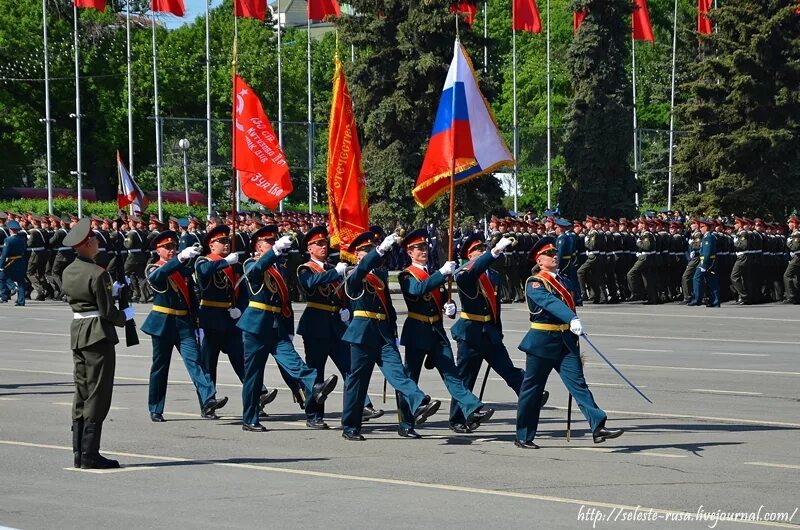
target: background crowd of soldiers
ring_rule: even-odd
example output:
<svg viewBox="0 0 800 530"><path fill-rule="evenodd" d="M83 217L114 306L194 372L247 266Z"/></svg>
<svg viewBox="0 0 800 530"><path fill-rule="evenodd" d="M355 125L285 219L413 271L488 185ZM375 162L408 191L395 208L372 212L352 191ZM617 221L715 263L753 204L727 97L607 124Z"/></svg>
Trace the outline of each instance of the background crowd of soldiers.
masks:
<svg viewBox="0 0 800 530"><path fill-rule="evenodd" d="M542 236L559 238L561 268L575 272L583 302L606 304L635 301L651 304L675 302L689 303L692 296L692 278L700 262L701 233L697 219L685 219L678 213L664 213L631 220L589 217L568 223L548 210L540 217L530 214L519 217L492 218L477 226L461 228L455 233L454 246L473 232L482 232L491 246L502 237L513 237L515 244L493 265L503 278L501 298L504 303L524 302L524 281L531 275L530 250ZM799 304L798 277L800 266L800 229L796 215L783 222L767 222L758 218L710 219L716 241L716 267L721 301L748 304L775 302ZM119 265L131 280L133 302L147 303L153 298L143 273L152 258L151 238L167 227L180 235L180 249L203 242L205 232L221 224L233 225L233 215L221 212L204 221L192 215L179 219L171 216L164 224L153 214L148 219L122 213L115 219L92 216L92 228L101 244L96 262L112 271ZM61 273L74 258L74 250L63 245L64 238L78 218L70 216L0 213L0 251L10 233L5 224L15 220L26 243L27 297L36 300L62 300ZM305 259L297 243L311 227L327 224L327 215L292 212L238 212L235 245L241 263L249 256L249 234L268 224L277 224L282 235L291 235L295 242L286 259L287 281L292 301L303 301L302 290L297 287L296 269ZM431 266L437 267L447 259L447 235L428 225ZM409 258L396 249L388 258L389 270L402 270ZM331 249L329 259L333 265L339 261L337 249ZM370 228L381 238L384 234L378 226Z"/></svg>

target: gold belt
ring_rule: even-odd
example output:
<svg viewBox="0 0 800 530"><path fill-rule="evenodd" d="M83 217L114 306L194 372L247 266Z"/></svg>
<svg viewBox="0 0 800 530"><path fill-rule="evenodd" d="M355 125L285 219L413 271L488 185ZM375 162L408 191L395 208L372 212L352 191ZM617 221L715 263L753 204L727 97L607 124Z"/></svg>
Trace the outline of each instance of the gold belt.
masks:
<svg viewBox="0 0 800 530"><path fill-rule="evenodd" d="M230 302L226 302L207 300L200 300L200 306L206 307L210 307L228 309L232 307L232 305Z"/></svg>
<svg viewBox="0 0 800 530"><path fill-rule="evenodd" d="M307 302L307 308L312 308L327 311L332 313L337 312L340 308L336 306L325 304L314 302Z"/></svg>
<svg viewBox="0 0 800 530"><path fill-rule="evenodd" d="M156 312L176 316L187 316L189 313L189 311L185 309L175 309L163 306L153 305L152 310Z"/></svg>
<svg viewBox="0 0 800 530"><path fill-rule="evenodd" d="M254 301L250 301L248 305L251 307L262 310L267 311L274 313L281 313L282 309L279 307L266 304Z"/></svg>
<svg viewBox="0 0 800 530"><path fill-rule="evenodd" d="M566 331L570 329L570 326L567 324L558 324L536 323L531 323L529 328L533 329L545 331Z"/></svg>
<svg viewBox="0 0 800 530"><path fill-rule="evenodd" d="M412 319L431 324L440 320L440 315L429 316L412 312L407 313L407 317Z"/></svg>
<svg viewBox="0 0 800 530"><path fill-rule="evenodd" d="M354 317L361 317L379 320L386 320L388 315L381 313L361 310L357 310L353 312Z"/></svg>
<svg viewBox="0 0 800 530"><path fill-rule="evenodd" d="M467 320L482 322L488 322L492 321L492 315L478 315L464 312L460 312L460 317Z"/></svg>

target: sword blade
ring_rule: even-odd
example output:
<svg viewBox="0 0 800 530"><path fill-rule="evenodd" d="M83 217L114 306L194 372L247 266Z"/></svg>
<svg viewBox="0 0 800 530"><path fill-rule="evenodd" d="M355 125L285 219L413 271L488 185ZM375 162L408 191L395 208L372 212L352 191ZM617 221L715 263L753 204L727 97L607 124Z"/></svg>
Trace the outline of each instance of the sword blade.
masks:
<svg viewBox="0 0 800 530"><path fill-rule="evenodd" d="M615 371L620 378L624 381L635 391L643 398L650 403L653 404L653 402L638 388L616 367L611 362L600 350L595 347L585 334L579 336L584 339L589 346L600 356L605 363Z"/></svg>

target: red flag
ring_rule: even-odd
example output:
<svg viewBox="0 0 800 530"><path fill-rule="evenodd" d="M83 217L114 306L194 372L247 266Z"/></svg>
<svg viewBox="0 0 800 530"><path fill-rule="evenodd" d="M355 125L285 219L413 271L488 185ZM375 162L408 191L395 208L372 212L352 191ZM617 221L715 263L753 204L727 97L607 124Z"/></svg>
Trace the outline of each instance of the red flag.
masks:
<svg viewBox="0 0 800 530"><path fill-rule="evenodd" d="M471 26L473 25L477 11L477 7L475 1L458 1L451 3L449 10L450 12L455 14L464 15L465 21Z"/></svg>
<svg viewBox="0 0 800 530"><path fill-rule="evenodd" d="M74 5L79 8L90 8L95 9L101 12L104 12L106 5L105 0L74 0Z"/></svg>
<svg viewBox="0 0 800 530"><path fill-rule="evenodd" d="M265 19L266 7L266 0L234 0L234 13L236 17L242 17L255 18L262 21Z"/></svg>
<svg viewBox="0 0 800 530"><path fill-rule="evenodd" d="M513 0L513 30L528 31L534 33L541 33L542 29L541 19L536 5L535 0Z"/></svg>
<svg viewBox="0 0 800 530"><path fill-rule="evenodd" d="M580 26L587 15L587 11L575 11L573 17L573 32L577 32Z"/></svg>
<svg viewBox="0 0 800 530"><path fill-rule="evenodd" d="M643 40L653 42L654 38L648 10L646 0L634 0L635 6L632 16L633 36L634 40Z"/></svg>
<svg viewBox="0 0 800 530"><path fill-rule="evenodd" d="M281 199L289 194L293 189L289 174L289 168L275 133L258 97L247 83L237 75L234 75L235 126L233 131L234 169L238 170L242 191L249 197L271 209L275 209L279 204Z"/></svg>
<svg viewBox="0 0 800 530"><path fill-rule="evenodd" d="M337 0L308 0L307 7L307 15L309 20L322 20L329 16L334 16L338 17L341 16L341 10Z"/></svg>
<svg viewBox="0 0 800 530"><path fill-rule="evenodd" d="M185 12L185 8L183 0L152 0L152 11L157 12L168 12L180 17L184 16Z"/></svg>
<svg viewBox="0 0 800 530"><path fill-rule="evenodd" d="M369 216L367 194L367 187L361 161L361 152L351 100L341 62L337 54L335 61L331 110L329 122L329 145L327 167L327 186L329 202L330 238L331 246L339 246L340 256L348 261L355 262L355 256L349 255L345 250L355 237L369 229Z"/></svg>
<svg viewBox="0 0 800 530"><path fill-rule="evenodd" d="M712 25L711 21L707 16L708 13L712 5L712 0L698 0L697 29L698 33L705 34L712 34Z"/></svg>

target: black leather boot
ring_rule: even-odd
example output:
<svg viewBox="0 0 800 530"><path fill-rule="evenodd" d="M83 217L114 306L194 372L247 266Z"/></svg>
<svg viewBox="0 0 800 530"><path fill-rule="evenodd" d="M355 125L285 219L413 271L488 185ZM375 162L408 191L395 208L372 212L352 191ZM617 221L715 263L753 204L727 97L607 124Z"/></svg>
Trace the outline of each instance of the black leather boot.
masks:
<svg viewBox="0 0 800 530"><path fill-rule="evenodd" d="M99 454L99 450L102 430L102 423L86 422L84 424L82 443L81 469L112 469L121 467L118 462L119 461L108 459Z"/></svg>
<svg viewBox="0 0 800 530"><path fill-rule="evenodd" d="M74 468L81 468L81 446L84 424L83 419L80 420L73 420L72 427L73 452L74 464Z"/></svg>

